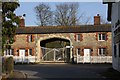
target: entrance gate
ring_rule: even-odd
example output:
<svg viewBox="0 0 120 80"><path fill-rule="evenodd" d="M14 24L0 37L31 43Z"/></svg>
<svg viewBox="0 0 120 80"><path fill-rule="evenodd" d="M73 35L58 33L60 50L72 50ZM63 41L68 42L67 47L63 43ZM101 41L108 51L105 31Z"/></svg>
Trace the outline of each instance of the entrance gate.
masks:
<svg viewBox="0 0 120 80"><path fill-rule="evenodd" d="M44 61L49 61L53 62L51 61L56 62L69 62L70 60L70 49L65 47L63 48L51 48L41 47L43 56L42 59Z"/></svg>

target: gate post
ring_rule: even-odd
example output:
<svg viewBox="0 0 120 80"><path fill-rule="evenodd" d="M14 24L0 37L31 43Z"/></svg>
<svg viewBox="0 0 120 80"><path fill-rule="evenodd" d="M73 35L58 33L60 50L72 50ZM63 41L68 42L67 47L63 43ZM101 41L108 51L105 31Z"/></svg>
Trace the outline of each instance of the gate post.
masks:
<svg viewBox="0 0 120 80"><path fill-rule="evenodd" d="M55 49L53 49L54 51L54 62L55 60Z"/></svg>

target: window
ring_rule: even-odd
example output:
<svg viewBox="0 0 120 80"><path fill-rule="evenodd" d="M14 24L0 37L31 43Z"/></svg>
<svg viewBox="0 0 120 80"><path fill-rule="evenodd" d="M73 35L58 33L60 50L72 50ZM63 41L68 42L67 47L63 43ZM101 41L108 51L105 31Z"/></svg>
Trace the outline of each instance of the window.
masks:
<svg viewBox="0 0 120 80"><path fill-rule="evenodd" d="M14 49L11 49L10 53L11 51L11 55L14 55Z"/></svg>
<svg viewBox="0 0 120 80"><path fill-rule="evenodd" d="M80 55L80 48L77 48L77 54Z"/></svg>
<svg viewBox="0 0 120 80"><path fill-rule="evenodd" d="M14 49L8 49L5 51L5 55L14 55Z"/></svg>
<svg viewBox="0 0 120 80"><path fill-rule="evenodd" d="M120 34L120 27L118 28L114 31L114 35Z"/></svg>
<svg viewBox="0 0 120 80"><path fill-rule="evenodd" d="M114 57L116 57L117 47L118 46L114 45Z"/></svg>
<svg viewBox="0 0 120 80"><path fill-rule="evenodd" d="M99 34L98 35L98 40L102 40L100 41L105 40L106 40L106 34L105 33L101 33Z"/></svg>
<svg viewBox="0 0 120 80"><path fill-rule="evenodd" d="M76 35L76 39L79 43L79 41L82 41L82 34L78 34Z"/></svg>
<svg viewBox="0 0 120 80"><path fill-rule="evenodd" d="M75 33L74 37L75 41L78 41L79 42L83 40L83 35L79 33Z"/></svg>
<svg viewBox="0 0 120 80"><path fill-rule="evenodd" d="M79 35L81 34L77 34L77 41L80 41L81 36Z"/></svg>
<svg viewBox="0 0 120 80"><path fill-rule="evenodd" d="M106 54L106 48L99 48L98 51L98 55L103 56Z"/></svg>
<svg viewBox="0 0 120 80"><path fill-rule="evenodd" d="M5 55L10 55L10 50L8 49L5 50Z"/></svg>
<svg viewBox="0 0 120 80"><path fill-rule="evenodd" d="M29 51L29 55L33 56L32 55L32 49L27 50Z"/></svg>
<svg viewBox="0 0 120 80"><path fill-rule="evenodd" d="M28 38L28 42L32 42L32 35L29 35Z"/></svg>

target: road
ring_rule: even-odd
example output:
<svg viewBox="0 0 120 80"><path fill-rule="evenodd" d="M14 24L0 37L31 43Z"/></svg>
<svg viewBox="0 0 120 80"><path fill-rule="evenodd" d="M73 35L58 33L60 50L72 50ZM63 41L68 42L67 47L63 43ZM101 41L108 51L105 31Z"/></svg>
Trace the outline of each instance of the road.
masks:
<svg viewBox="0 0 120 80"><path fill-rule="evenodd" d="M28 78L31 80L33 79L34 80L34 79L37 80L35 79L41 80L39 79L44 80L88 80L90 79L95 80L93 79L97 80L95 79L100 80L110 80L108 79L107 79L103 76L101 76L101 72L102 73L107 70L107 69L112 67L112 65L110 64L33 64L35 65L31 64L22 64L24 65L20 64L22 65L18 64L20 65L15 65L15 70L19 70L24 72L28 74Z"/></svg>

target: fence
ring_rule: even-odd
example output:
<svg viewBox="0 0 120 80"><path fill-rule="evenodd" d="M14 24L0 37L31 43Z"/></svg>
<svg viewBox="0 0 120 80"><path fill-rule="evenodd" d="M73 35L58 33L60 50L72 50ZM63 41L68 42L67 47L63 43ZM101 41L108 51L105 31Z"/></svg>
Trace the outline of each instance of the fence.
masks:
<svg viewBox="0 0 120 80"><path fill-rule="evenodd" d="M89 63L112 63L112 56L90 56L90 58L89 62L86 62ZM74 61L76 61L76 63L86 63L85 61L84 60L84 56L81 56L77 55L79 56L75 57Z"/></svg>
<svg viewBox="0 0 120 80"><path fill-rule="evenodd" d="M14 60L15 63L21 62L22 63L34 63L35 61L35 56L27 56L23 57L10 55L7 55L3 57L8 57L12 56Z"/></svg>
<svg viewBox="0 0 120 80"><path fill-rule="evenodd" d="M112 56L90 56L90 60L87 62L84 61L85 57L83 56L79 56L79 55L75 57L74 60L76 63L112 63ZM35 61L35 56L25 56L24 58L19 56L15 56L9 55L10 56L5 56L3 57L8 57L12 56L14 59L15 64L16 63L20 62L25 63L34 63Z"/></svg>

